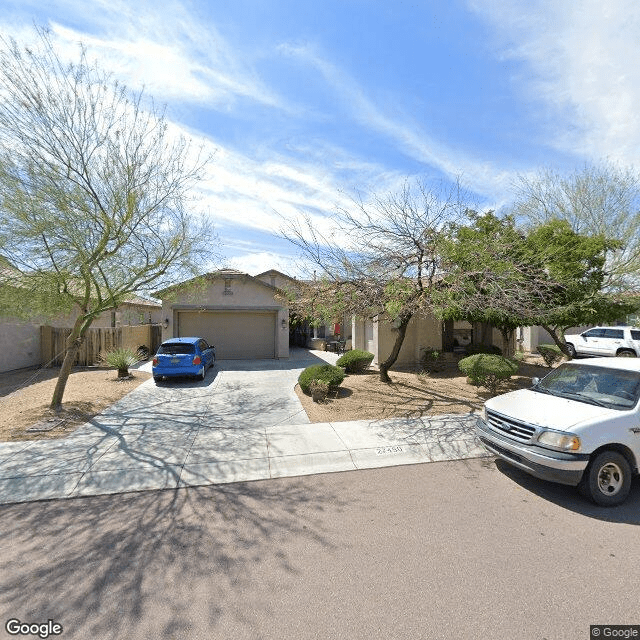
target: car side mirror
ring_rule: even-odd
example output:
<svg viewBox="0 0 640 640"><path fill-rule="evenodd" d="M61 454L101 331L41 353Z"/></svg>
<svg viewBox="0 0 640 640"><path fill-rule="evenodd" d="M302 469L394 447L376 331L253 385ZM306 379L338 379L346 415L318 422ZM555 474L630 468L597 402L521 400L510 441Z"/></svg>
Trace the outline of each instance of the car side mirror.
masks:
<svg viewBox="0 0 640 640"><path fill-rule="evenodd" d="M538 377L532 377L531 381L533 386L534 386L538 385L541 379Z"/></svg>

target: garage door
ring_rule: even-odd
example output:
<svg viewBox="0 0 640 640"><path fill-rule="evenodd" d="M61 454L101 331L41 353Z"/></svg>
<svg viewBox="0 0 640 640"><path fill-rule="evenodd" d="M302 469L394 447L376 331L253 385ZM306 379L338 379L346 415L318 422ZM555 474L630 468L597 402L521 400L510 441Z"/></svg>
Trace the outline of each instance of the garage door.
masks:
<svg viewBox="0 0 640 640"><path fill-rule="evenodd" d="M216 355L218 359L263 359L275 357L275 336L276 316L275 312L203 312L181 311L178 316L178 326L179 336L193 336L204 337L208 342L216 347Z"/></svg>

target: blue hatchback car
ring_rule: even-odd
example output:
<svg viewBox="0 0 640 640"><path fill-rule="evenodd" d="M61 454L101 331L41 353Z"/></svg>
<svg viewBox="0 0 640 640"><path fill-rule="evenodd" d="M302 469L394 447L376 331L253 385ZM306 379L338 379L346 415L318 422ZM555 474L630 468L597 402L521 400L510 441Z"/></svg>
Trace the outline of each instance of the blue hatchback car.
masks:
<svg viewBox="0 0 640 640"><path fill-rule="evenodd" d="M154 380L158 381L165 377L175 377L192 376L201 380L205 379L207 369L215 364L215 347L209 345L205 339L198 337L181 337L179 338L172 338L162 343L153 359L152 366L152 373Z"/></svg>

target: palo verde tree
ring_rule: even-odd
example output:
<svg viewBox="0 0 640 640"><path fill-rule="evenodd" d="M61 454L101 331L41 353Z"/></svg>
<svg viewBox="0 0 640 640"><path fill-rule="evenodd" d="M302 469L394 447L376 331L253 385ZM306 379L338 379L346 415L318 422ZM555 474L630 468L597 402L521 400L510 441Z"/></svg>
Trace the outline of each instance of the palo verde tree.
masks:
<svg viewBox="0 0 640 640"><path fill-rule="evenodd" d="M86 331L100 313L117 307L133 293L162 287L195 271L209 257L212 238L208 226L187 213L188 197L204 163L199 151L170 130L166 120L142 94L130 92L88 60L86 52L81 46L76 62L66 63L58 55L47 32L40 31L37 46L22 46L12 40L0 40L0 292L0 313L17 317L36 317L73 312L76 318L68 340L61 370L50 407L60 409L65 385Z"/></svg>
<svg viewBox="0 0 640 640"><path fill-rule="evenodd" d="M310 282L293 303L293 308L303 316L331 318L352 314L362 317L384 317L393 327L395 337L390 353L382 355L379 365L381 382L390 382L388 372L398 358L411 317L432 310L431 296L440 274L439 245L443 231L449 223L458 220L468 205L458 184L448 188L407 182L399 192L373 198L371 202L354 200L350 209L340 208L332 219L336 231L324 234L308 215L301 221L290 221L282 235L297 246L306 262L319 268L318 278Z"/></svg>

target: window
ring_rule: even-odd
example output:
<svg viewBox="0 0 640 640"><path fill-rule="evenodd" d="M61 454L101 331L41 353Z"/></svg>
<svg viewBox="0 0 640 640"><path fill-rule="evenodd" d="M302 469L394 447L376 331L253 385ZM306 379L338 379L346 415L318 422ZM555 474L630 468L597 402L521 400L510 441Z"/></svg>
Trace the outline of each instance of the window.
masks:
<svg viewBox="0 0 640 640"><path fill-rule="evenodd" d="M604 337L604 329L592 329L582 333L583 337L590 338L597 338Z"/></svg>
<svg viewBox="0 0 640 640"><path fill-rule="evenodd" d="M624 331L620 329L605 329L604 332L604 338L619 339L624 339Z"/></svg>
<svg viewBox="0 0 640 640"><path fill-rule="evenodd" d="M158 350L158 353L164 354L175 355L191 354L195 353L195 345L186 343L167 343L161 345Z"/></svg>
<svg viewBox="0 0 640 640"><path fill-rule="evenodd" d="M631 338L634 340L640 340L640 330L631 330Z"/></svg>

